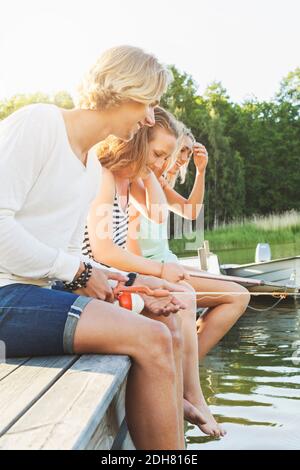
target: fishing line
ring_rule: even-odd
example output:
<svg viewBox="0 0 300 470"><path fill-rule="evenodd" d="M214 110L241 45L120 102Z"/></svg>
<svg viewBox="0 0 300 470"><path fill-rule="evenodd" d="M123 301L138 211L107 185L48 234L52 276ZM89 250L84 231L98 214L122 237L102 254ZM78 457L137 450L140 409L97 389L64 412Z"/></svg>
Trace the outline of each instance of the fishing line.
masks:
<svg viewBox="0 0 300 470"><path fill-rule="evenodd" d="M202 291L186 292L174 291L170 291L170 294L180 295L178 294L189 295L193 294L200 295L204 294L215 295L219 295L219 297L222 297L228 295L228 294L233 295L237 295L237 296L241 295L262 296L260 295L271 296L277 298L279 297L284 299L288 296L299 296L300 294L299 292L295 293L291 292L278 291L272 292L241 292L233 291L235 292L226 291L224 294L224 291L219 292L217 291L208 291L210 292ZM209 298L209 296L205 296L205 298ZM210 297L213 298L215 297Z"/></svg>
<svg viewBox="0 0 300 470"><path fill-rule="evenodd" d="M247 309L250 309L257 312L266 312L271 310L281 303L281 302L285 299L281 298L274 303L274 304L269 307L263 309L259 309L251 306L249 305L248 304Z"/></svg>
<svg viewBox="0 0 300 470"><path fill-rule="evenodd" d="M249 295L249 294L253 296L266 295L276 298L278 297L278 300L272 305L263 309L256 308L252 306L248 305L247 308L254 311L259 312L266 312L271 310L281 303L286 297L290 295L299 297L300 293L275 292L274 293L266 292L260 292L262 293L254 292L226 292L228 293L220 292L211 292L208 294L216 294L216 295L220 294L218 298L223 297L229 294L234 295ZM211 295L206 295L202 296L206 292L183 292L180 294L196 294L201 295L203 299L216 299Z"/></svg>

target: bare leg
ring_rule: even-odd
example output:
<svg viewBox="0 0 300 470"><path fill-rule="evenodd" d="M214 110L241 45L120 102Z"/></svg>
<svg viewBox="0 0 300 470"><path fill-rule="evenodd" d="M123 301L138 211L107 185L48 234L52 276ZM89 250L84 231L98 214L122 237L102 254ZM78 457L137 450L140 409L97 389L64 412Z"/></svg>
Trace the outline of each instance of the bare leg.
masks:
<svg viewBox="0 0 300 470"><path fill-rule="evenodd" d="M207 353L229 330L243 313L245 311L250 299L250 296L247 290L237 284L224 281L207 280L207 279L192 277L189 282L197 292L201 291L208 292L224 292L224 294L211 294L207 299L207 294L197 295L197 305L203 307L212 307L209 311L197 321L198 331L197 330L198 338L195 345L195 338L192 327L194 317L192 316L190 320L188 310L183 317L183 332L185 344L184 351L185 356L184 365L184 371L191 364L191 360L197 349L197 357L202 360ZM184 396L201 414L194 413L194 409L189 409L190 422L199 426L203 432L214 435L217 437L225 435L225 431L219 426L206 403L202 392L200 383L193 381L193 373L184 377L185 391ZM206 419L206 425L201 424L200 417ZM229 294L233 292L237 294Z"/></svg>
<svg viewBox="0 0 300 470"><path fill-rule="evenodd" d="M211 349L219 342L238 320L245 311L250 300L250 295L247 289L237 284L232 282L211 280L207 279L191 277L189 282L197 292L201 291L206 292L222 292L219 294L197 294L197 303L198 307L211 307L206 313L197 320L198 347L199 355L201 361Z"/></svg>
<svg viewBox="0 0 300 470"><path fill-rule="evenodd" d="M171 335L169 329L160 322L138 315L105 302L93 300L86 307L81 315L75 334L74 343L74 352L79 353L93 353L122 354L129 355L133 360L132 366L128 375L126 412L129 431L137 449L183 449L179 427L177 403L175 365Z"/></svg>
<svg viewBox="0 0 300 470"><path fill-rule="evenodd" d="M147 313L148 314L143 314L152 319L157 320L165 324L169 329L171 333L172 339L173 349L176 371L176 378L177 400L178 417L179 421L178 425L180 433L180 442L184 449L185 444L184 433L184 428L183 423L184 419L183 410L183 346L181 318L178 314L169 315L168 317L161 316L157 317Z"/></svg>
<svg viewBox="0 0 300 470"><path fill-rule="evenodd" d="M207 407L204 409L205 413L201 413L200 406L197 408L199 402L204 401L199 382L199 374L198 365L199 367L197 340L196 321L196 297L193 287L183 282L177 284L178 286L175 296L176 300L182 304L182 308L180 314L184 328L183 334L184 336L184 353L183 362L184 384L184 418L190 422L200 426L206 423ZM219 432L217 424L214 422L212 426L204 428L204 432L214 435L214 428L217 433ZM146 276L141 276L143 282L147 285L147 282L155 282L151 279ZM191 399L190 403L185 395ZM182 402L182 396L178 398ZM181 290L182 294L177 291ZM188 391L191 393L186 393Z"/></svg>
<svg viewBox="0 0 300 470"><path fill-rule="evenodd" d="M162 316L158 317L147 314L148 317L158 320L166 324L171 332L176 367L177 387L177 396L178 410L182 410L184 413L179 414L179 429L183 429L181 438L184 446L185 445L183 427L183 418L191 423L199 426L202 430L208 434L215 435L214 428L217 428L217 424L210 426L201 426L207 423L207 415L206 406L200 385L198 365L198 355L196 329L195 321L196 317L196 313L195 309L196 303L196 299L190 286L186 286L188 292L192 294L191 296L182 295L181 300L191 308L181 311L181 315L174 315L167 317ZM190 337L194 338L194 349L193 354L190 354ZM182 340L183 336L185 341L186 347L183 354L183 347ZM179 325L177 324L180 320L180 329L182 329L181 335L178 334ZM200 408L204 408L201 401L204 401L205 407L205 412ZM183 374L185 383L183 387ZM186 389L187 395L183 394ZM200 401L202 407L198 406Z"/></svg>
<svg viewBox="0 0 300 470"><path fill-rule="evenodd" d="M182 319L182 328L184 343L183 368L184 378L185 418L190 422L198 426L204 433L218 437L224 433L212 416L203 395L200 382L199 370L198 343L196 325L196 296L191 286L185 284L187 293L178 297L187 305L187 309L179 311Z"/></svg>

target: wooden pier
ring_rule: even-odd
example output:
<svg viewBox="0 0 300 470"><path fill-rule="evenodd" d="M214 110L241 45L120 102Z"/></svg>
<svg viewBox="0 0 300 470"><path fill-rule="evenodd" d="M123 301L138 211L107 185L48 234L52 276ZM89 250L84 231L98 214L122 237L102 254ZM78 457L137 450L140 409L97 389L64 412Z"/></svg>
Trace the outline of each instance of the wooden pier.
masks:
<svg viewBox="0 0 300 470"><path fill-rule="evenodd" d="M56 356L10 359L0 365L0 449L56 449L60 450L75 449L134 449L126 426L124 401L127 375L131 365L130 360L127 356L107 355L93 355L71 356Z"/></svg>

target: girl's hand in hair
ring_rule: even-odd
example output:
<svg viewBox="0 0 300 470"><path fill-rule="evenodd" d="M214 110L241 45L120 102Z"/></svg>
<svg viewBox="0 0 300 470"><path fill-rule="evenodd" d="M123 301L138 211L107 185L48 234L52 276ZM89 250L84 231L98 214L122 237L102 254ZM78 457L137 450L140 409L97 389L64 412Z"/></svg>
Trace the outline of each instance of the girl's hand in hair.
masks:
<svg viewBox="0 0 300 470"><path fill-rule="evenodd" d="M173 283L184 280L189 280L190 276L189 275L186 271L180 264L176 263L165 263L162 265L161 278Z"/></svg>
<svg viewBox="0 0 300 470"><path fill-rule="evenodd" d="M208 163L208 153L204 145L195 142L193 152L193 157L196 168L199 173L203 173L205 170Z"/></svg>

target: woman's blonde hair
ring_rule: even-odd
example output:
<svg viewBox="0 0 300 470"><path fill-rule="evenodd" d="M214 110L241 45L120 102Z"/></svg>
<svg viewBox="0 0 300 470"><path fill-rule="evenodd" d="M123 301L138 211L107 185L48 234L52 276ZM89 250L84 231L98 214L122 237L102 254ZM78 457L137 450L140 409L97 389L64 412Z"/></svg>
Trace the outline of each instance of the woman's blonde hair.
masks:
<svg viewBox="0 0 300 470"><path fill-rule="evenodd" d="M146 53L140 48L125 45L109 49L103 53L87 74L78 89L79 93L77 103L80 108L97 110L113 106L119 104L123 101L130 99L139 102L147 104L158 102L172 80L172 76L170 71L158 61L154 55Z"/></svg>
<svg viewBox="0 0 300 470"><path fill-rule="evenodd" d="M185 137L189 137L192 140L193 144L196 142L195 138L191 130L182 122L178 121L179 137L177 143L176 150L174 153L174 163L175 165L179 153L182 147ZM190 161L190 157L187 162L182 166L179 169L174 175L166 175L168 182L171 187L174 187L179 176L180 182L182 185L185 181L188 167Z"/></svg>
<svg viewBox="0 0 300 470"><path fill-rule="evenodd" d="M172 135L178 139L180 134L180 130L178 124L178 122L174 116L170 112L159 106L157 106L154 110L155 121L155 125L152 127L147 127L148 137L148 142L151 142L153 140L155 132L158 127L162 128L169 132Z"/></svg>
<svg viewBox="0 0 300 470"><path fill-rule="evenodd" d="M124 141L113 136L110 136L97 145L97 155L102 165L113 172L126 168L131 164L132 170L132 178L138 177L142 174L146 164L147 158L148 140L147 129L143 128L129 141Z"/></svg>
<svg viewBox="0 0 300 470"><path fill-rule="evenodd" d="M97 149L97 155L103 166L109 169L113 172L123 169L131 165L133 174L130 175L132 179L136 178L144 174L147 166L148 156L148 145L154 137L157 127L163 128L177 139L179 136L179 131L176 120L172 114L160 107L156 107L154 110L155 120L155 125L152 127L145 126L137 132L137 134L130 141L125 142L113 136L110 136L106 139L98 144Z"/></svg>

